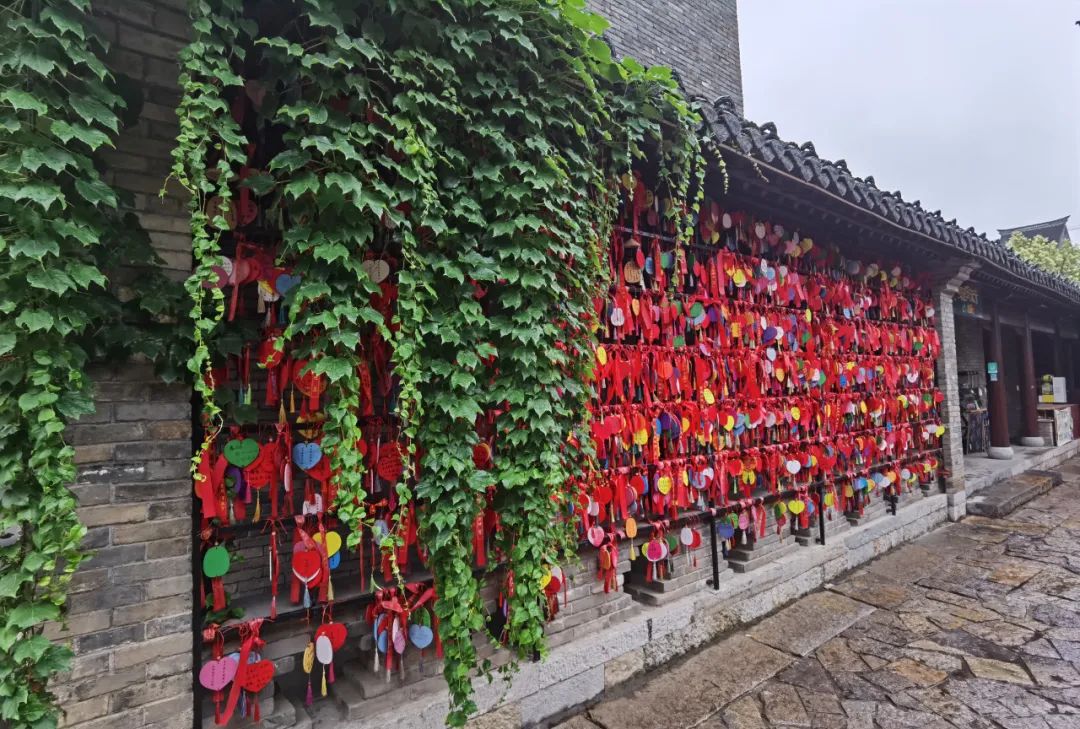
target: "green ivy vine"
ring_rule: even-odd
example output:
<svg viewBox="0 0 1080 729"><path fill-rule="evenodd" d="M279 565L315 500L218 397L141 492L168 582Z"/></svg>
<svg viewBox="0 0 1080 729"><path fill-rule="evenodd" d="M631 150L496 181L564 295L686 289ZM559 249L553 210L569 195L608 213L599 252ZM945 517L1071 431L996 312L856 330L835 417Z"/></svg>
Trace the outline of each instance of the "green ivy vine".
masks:
<svg viewBox="0 0 1080 729"><path fill-rule="evenodd" d="M594 300L607 282L601 252L618 212L620 177L649 146L659 147L674 229L688 237L706 169L697 135L700 118L684 99L668 70L615 59L601 37L607 22L586 9L584 0L299 0L284 4L290 22L260 37L235 0L192 2L196 38L185 53L177 175L192 192L197 269L189 283L197 329L195 372L208 367L207 341L221 318L221 301L201 287L217 260L220 222L205 219L205 197L225 194L242 159L225 98L242 87L241 63L260 69L278 104L264 113L284 131L285 148L249 186L277 201L289 216L281 253L303 278L291 302L287 339L328 383L324 442L338 476L338 515L355 528L363 518L357 368L364 359L363 336L374 326L393 341L407 473L398 488L401 503L414 499L439 598L436 605L452 707L447 722L460 726L473 711L472 676L479 664L472 637L486 629L479 581L473 569L471 523L489 502L499 516L496 568L512 579L505 644L518 658L545 654L543 576L576 550L570 504L593 462L584 428L596 326ZM361 265L390 236L401 247L397 312L389 332L368 299L375 288ZM483 471L472 459L482 428L495 433L493 466ZM418 473L410 471L418 449L424 455ZM216 180L199 170L216 165Z"/></svg>
<svg viewBox="0 0 1080 729"><path fill-rule="evenodd" d="M95 152L113 144L125 103L102 59L105 46L88 21L89 0L22 0L0 6L4 34L0 41L0 725L43 729L57 725L57 705L47 683L68 665L72 652L66 644L49 640L43 633L46 623L63 620L67 585L86 554L80 546L86 531L76 515L77 502L68 487L75 481L74 451L63 439L67 423L93 411L92 385L83 372L92 359L139 354L172 362L185 357L174 318L180 297L157 268L160 263L133 213L122 213L126 201L105 182Z"/></svg>

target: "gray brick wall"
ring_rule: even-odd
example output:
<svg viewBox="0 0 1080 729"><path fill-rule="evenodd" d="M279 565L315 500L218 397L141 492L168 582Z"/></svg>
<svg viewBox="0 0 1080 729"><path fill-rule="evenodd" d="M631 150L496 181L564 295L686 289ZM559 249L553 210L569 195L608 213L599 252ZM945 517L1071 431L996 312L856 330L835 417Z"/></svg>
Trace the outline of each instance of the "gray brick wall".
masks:
<svg viewBox="0 0 1080 729"><path fill-rule="evenodd" d="M646 65L668 65L678 71L687 90L692 94L699 94L711 101L722 95L731 96L742 113L743 102L736 0L588 0L592 9L606 17L612 23L607 34L619 54L632 56Z"/></svg>
<svg viewBox="0 0 1080 729"><path fill-rule="evenodd" d="M941 342L941 352L937 362L937 385L944 395L941 411L946 428L946 432L942 440L944 469L950 474L945 478L946 488L951 491L964 490L964 465L962 443L962 428L958 378L957 374L955 317L953 310L953 296L956 285L948 285L942 290L934 291L934 304L936 311L936 326Z"/></svg>
<svg viewBox="0 0 1080 729"><path fill-rule="evenodd" d="M72 426L67 437L75 447L79 474L74 490L80 502L79 515L88 528L86 544L97 552L73 578L69 598L70 616L66 630L50 625L48 636L70 642L76 654L70 671L53 686L66 713L64 725L83 729L145 727L186 729L192 722L191 673L191 486L188 473L191 451L190 387L162 385L148 364L132 363L90 370L96 388L97 411ZM178 97L176 56L188 27L184 0L92 0L97 25L110 44L109 66L143 84L145 97L139 121L120 135L116 149L104 155L113 184L134 193L134 208L170 271L179 279L190 270L190 245L184 200L174 189L162 200L157 195L168 174L170 153L176 136L175 105Z"/></svg>

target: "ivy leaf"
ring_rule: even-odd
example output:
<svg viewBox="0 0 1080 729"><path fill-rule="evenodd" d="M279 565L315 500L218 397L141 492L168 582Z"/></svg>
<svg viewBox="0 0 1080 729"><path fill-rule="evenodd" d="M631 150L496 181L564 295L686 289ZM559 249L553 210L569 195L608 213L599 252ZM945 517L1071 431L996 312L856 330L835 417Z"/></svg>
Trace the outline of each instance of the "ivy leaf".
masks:
<svg viewBox="0 0 1080 729"><path fill-rule="evenodd" d="M22 111L32 111L38 114L45 115L48 111L48 107L30 93L16 89L9 89L0 94L0 101L3 101L17 110Z"/></svg>
<svg viewBox="0 0 1080 729"><path fill-rule="evenodd" d="M45 602L19 604L11 611L6 624L18 630L23 630L47 621L56 620L60 615L59 607L54 604Z"/></svg>
<svg viewBox="0 0 1080 729"><path fill-rule="evenodd" d="M16 343L16 335L9 333L0 334L0 356L4 355L14 350Z"/></svg>
<svg viewBox="0 0 1080 729"><path fill-rule="evenodd" d="M107 278L97 267L87 264L76 262L69 262L66 264L65 271L79 288L87 288L92 284L103 286L107 283Z"/></svg>
<svg viewBox="0 0 1080 729"><path fill-rule="evenodd" d="M14 597L27 579L23 574L19 572L12 571L0 577L0 598L9 598Z"/></svg>
<svg viewBox="0 0 1080 729"><path fill-rule="evenodd" d="M41 11L41 19L45 21L49 21L55 28L63 34L69 34L75 36L81 40L86 39L86 33L80 22L67 16L55 7L47 7Z"/></svg>
<svg viewBox="0 0 1080 729"><path fill-rule="evenodd" d="M47 255L59 255L60 250L56 241L49 238L37 238L21 237L13 240L10 248L12 257L22 256L41 261Z"/></svg>
<svg viewBox="0 0 1080 729"><path fill-rule="evenodd" d="M73 139L79 140L95 150L104 145L112 145L109 138L103 131L86 126L74 126L63 120L54 120L50 128L50 132L66 144Z"/></svg>
<svg viewBox="0 0 1080 729"><path fill-rule="evenodd" d="M6 194L15 201L26 200L36 203L47 211L55 202L60 202L62 207L66 207L66 201L60 188L55 184L39 182L28 182L17 186L6 186L0 187L0 194Z"/></svg>
<svg viewBox="0 0 1080 729"><path fill-rule="evenodd" d="M351 193L357 196L361 195L363 191L363 187L360 182L354 176L344 173L333 172L325 175L325 184L337 186L343 193L347 195Z"/></svg>
<svg viewBox="0 0 1080 729"><path fill-rule="evenodd" d="M111 208L117 208L117 202L116 196L112 189L99 179L88 180L78 179L75 184L76 188L86 201L93 205L104 204Z"/></svg>
<svg viewBox="0 0 1080 729"><path fill-rule="evenodd" d="M56 269L50 268L39 270L35 270L28 273L26 278L28 282L32 287L50 291L59 295L63 294L67 291L76 287L75 282L65 273Z"/></svg>
<svg viewBox="0 0 1080 729"><path fill-rule="evenodd" d="M16 59L22 65L35 71L39 74L46 77L50 76L56 68L56 63L52 60L25 47L16 53Z"/></svg>
<svg viewBox="0 0 1080 729"><path fill-rule="evenodd" d="M16 320L16 323L31 332L46 330L54 326L55 320L52 314L46 311L29 309L20 313Z"/></svg>
<svg viewBox="0 0 1080 729"><path fill-rule="evenodd" d="M325 375L332 383L355 374L355 365L351 360L338 357L324 356L314 362L310 367L310 371Z"/></svg>
<svg viewBox="0 0 1080 729"><path fill-rule="evenodd" d="M27 147L21 154L20 162L22 167L32 172L36 172L43 165L55 172L59 172L67 167L75 164L74 158L64 150L53 147L42 149L35 147Z"/></svg>
<svg viewBox="0 0 1080 729"><path fill-rule="evenodd" d="M68 101L72 109L88 123L96 123L109 128L114 132L118 132L118 119L115 113L93 96L76 94L70 97Z"/></svg>

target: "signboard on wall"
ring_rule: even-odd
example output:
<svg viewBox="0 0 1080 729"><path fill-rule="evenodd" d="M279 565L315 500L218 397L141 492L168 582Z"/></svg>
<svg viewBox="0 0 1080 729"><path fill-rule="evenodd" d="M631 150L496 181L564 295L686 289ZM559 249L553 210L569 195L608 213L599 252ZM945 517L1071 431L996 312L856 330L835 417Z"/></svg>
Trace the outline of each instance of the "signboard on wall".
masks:
<svg viewBox="0 0 1080 729"><path fill-rule="evenodd" d="M954 312L965 315L976 316L980 315L982 312L978 290L973 286L969 284L964 284L958 288L957 292L954 297Z"/></svg>

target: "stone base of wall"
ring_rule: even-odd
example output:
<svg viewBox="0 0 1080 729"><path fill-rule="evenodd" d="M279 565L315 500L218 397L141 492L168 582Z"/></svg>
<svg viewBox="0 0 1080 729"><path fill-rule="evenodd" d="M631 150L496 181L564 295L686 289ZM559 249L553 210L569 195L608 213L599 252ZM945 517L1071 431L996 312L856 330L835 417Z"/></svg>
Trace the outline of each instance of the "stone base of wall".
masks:
<svg viewBox="0 0 1080 729"><path fill-rule="evenodd" d="M826 544L797 549L749 573L734 575L722 582L720 591L704 589L656 607L644 605L614 624L582 635L553 649L545 662L523 664L510 685L497 678L491 683L479 678L475 684L477 702L483 714L470 724L476 729L530 725L559 717L602 696L604 692L643 671L655 668L710 641L725 632L763 616L816 589L842 573L928 531L947 520L948 495L936 494L925 497L904 499L896 516L888 514L851 528ZM324 705L313 714L313 726L349 729L399 729L441 726L449 702L441 677L412 686L409 696L385 696L367 703L346 722L334 706Z"/></svg>

